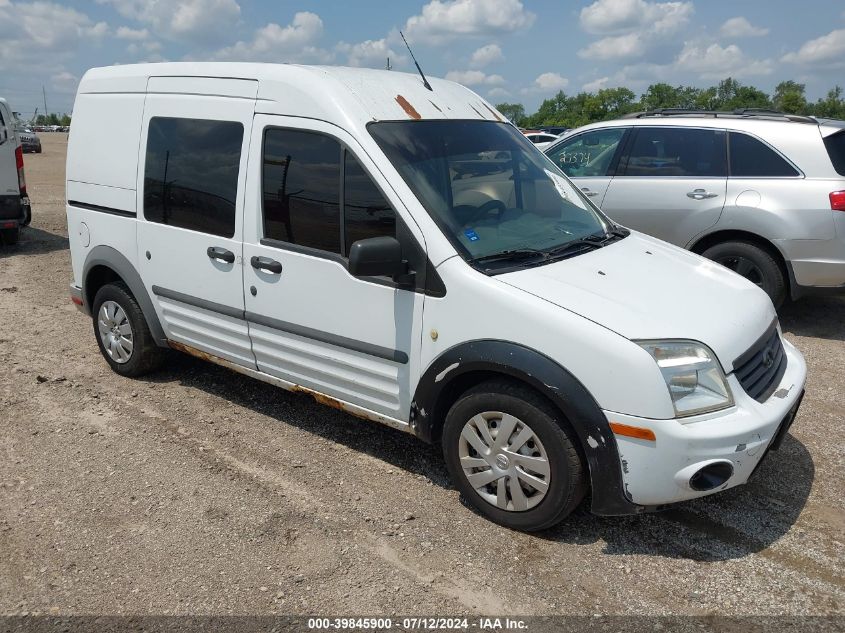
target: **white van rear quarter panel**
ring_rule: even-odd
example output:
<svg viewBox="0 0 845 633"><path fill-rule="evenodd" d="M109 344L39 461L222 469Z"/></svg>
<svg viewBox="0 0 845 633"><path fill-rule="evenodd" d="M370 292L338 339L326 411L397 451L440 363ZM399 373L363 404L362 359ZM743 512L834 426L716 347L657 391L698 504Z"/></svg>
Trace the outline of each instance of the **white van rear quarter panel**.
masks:
<svg viewBox="0 0 845 633"><path fill-rule="evenodd" d="M90 94L80 93L77 97L74 108L72 129L69 138L67 162L67 180L134 190L136 180L139 142L144 100L144 94Z"/></svg>

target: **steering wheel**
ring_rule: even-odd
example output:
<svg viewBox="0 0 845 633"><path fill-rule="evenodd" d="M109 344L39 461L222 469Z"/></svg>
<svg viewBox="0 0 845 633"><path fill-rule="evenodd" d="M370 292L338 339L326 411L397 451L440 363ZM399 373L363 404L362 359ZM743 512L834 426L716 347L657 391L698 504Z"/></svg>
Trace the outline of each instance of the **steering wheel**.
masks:
<svg viewBox="0 0 845 633"><path fill-rule="evenodd" d="M487 215L492 211L497 210L500 218L507 210L507 206L500 200L491 200L481 205L471 216L467 223L474 222Z"/></svg>

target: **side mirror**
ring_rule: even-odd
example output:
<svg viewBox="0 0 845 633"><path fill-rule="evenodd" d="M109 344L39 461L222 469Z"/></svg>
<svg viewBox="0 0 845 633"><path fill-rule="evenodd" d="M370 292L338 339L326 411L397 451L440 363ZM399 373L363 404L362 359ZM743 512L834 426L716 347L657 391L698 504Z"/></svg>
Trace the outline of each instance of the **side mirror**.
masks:
<svg viewBox="0 0 845 633"><path fill-rule="evenodd" d="M402 248L398 240L392 237L382 236L355 241L350 248L348 269L351 275L358 277L389 276L402 283L407 283L408 271L408 265L402 256Z"/></svg>

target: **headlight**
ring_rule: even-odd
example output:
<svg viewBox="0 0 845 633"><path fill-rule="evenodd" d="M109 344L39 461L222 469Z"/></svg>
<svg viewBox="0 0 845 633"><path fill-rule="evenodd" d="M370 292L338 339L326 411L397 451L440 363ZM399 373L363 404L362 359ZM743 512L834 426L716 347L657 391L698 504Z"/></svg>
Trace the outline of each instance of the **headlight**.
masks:
<svg viewBox="0 0 845 633"><path fill-rule="evenodd" d="M726 408L733 405L733 397L720 364L711 350L700 343L680 340L637 341L637 343L652 356L660 369L667 386L677 417L685 417Z"/></svg>

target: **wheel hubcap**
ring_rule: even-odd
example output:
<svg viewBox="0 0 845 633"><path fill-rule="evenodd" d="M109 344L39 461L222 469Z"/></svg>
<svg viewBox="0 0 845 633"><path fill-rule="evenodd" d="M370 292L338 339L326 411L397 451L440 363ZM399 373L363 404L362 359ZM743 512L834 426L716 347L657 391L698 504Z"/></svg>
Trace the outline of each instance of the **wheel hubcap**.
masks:
<svg viewBox="0 0 845 633"><path fill-rule="evenodd" d="M744 277L758 286L763 287L763 274L759 267L750 260L744 257L738 256L727 256L717 260L718 263Z"/></svg>
<svg viewBox="0 0 845 633"><path fill-rule="evenodd" d="M134 346L133 332L128 317L120 305L113 301L105 301L100 308L98 315L98 327L100 339L104 349L110 358L117 363L122 364L130 360Z"/></svg>
<svg viewBox="0 0 845 633"><path fill-rule="evenodd" d="M463 428L459 440L459 459L467 480L479 496L492 505L507 511L525 511L537 506L547 494L550 482L550 467L547 454L539 438L525 422L507 413L490 411L481 413L470 419Z"/></svg>

